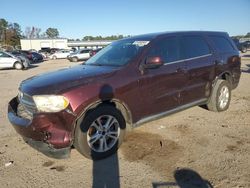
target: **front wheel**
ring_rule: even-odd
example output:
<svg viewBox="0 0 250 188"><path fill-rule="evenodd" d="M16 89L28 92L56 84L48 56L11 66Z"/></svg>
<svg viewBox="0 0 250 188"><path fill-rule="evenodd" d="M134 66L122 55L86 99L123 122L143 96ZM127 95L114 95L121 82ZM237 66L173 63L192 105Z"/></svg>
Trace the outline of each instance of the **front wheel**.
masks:
<svg viewBox="0 0 250 188"><path fill-rule="evenodd" d="M17 61L14 65L14 68L18 70L24 69L23 68L23 67L22 63L18 62Z"/></svg>
<svg viewBox="0 0 250 188"><path fill-rule="evenodd" d="M125 135L126 125L125 121L120 111L114 107L110 105L102 105L91 111L86 114L86 115L76 127L74 145L77 150L83 155L90 159L97 160L105 158L115 153L121 144Z"/></svg>
<svg viewBox="0 0 250 188"><path fill-rule="evenodd" d="M207 106L208 109L212 111L219 112L227 110L229 106L231 98L231 88L229 82L225 80L221 80L221 79L217 81L214 87L210 98L209 101L206 106Z"/></svg>

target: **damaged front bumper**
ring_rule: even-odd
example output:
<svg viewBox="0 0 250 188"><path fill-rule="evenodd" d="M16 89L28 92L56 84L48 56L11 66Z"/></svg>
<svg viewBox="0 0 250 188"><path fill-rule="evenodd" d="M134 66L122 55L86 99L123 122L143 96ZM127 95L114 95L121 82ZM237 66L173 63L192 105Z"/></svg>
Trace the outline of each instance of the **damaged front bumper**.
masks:
<svg viewBox="0 0 250 188"><path fill-rule="evenodd" d="M9 102L8 109L8 118L11 123L17 132L23 137L24 141L30 145L30 146L46 155L46 156L59 159L66 158L70 157L71 145L71 136L69 128L65 127L65 121L58 117L58 114L36 114L31 118L26 117L22 117L18 115L18 105L20 105L17 96ZM67 114L69 116L71 115Z"/></svg>
<svg viewBox="0 0 250 188"><path fill-rule="evenodd" d="M51 145L46 143L42 141L36 141L29 138L27 138L23 137L24 141L28 144L33 148L49 157L58 159L62 159L69 158L70 156L71 147L64 148L58 149L53 148Z"/></svg>

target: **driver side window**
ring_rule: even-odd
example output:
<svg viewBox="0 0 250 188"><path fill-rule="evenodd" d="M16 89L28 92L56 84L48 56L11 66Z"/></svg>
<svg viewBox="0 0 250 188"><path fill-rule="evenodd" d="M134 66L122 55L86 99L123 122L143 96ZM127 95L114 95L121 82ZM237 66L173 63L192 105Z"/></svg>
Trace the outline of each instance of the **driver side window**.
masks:
<svg viewBox="0 0 250 188"><path fill-rule="evenodd" d="M150 52L149 51L148 57L157 57L160 56L164 63L169 63L180 60L179 44L178 39L177 37L166 37L168 38L160 39L151 47Z"/></svg>

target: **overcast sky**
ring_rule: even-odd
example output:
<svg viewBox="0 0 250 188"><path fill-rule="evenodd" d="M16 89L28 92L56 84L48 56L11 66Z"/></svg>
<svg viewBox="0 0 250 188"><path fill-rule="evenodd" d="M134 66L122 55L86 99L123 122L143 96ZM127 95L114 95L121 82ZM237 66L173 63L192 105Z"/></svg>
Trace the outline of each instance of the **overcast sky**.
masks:
<svg viewBox="0 0 250 188"><path fill-rule="evenodd" d="M74 38L82 39L85 35L91 35L95 36L100 35L105 36L115 34L132 35L155 32L164 31L195 30L208 30L225 31L232 35L245 34L250 31L250 0L122 0L87 0L89 1L80 0L1 0L0 7L0 18L4 18L10 22L15 22L19 23L24 31L27 26L34 26L40 28L44 31L49 27L53 27L58 28L61 37Z"/></svg>

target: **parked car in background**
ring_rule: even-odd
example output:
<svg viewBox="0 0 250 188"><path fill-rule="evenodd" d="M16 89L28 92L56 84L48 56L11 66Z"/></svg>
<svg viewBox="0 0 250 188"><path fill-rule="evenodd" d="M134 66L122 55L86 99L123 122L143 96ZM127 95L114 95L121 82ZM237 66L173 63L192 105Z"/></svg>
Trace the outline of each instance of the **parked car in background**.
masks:
<svg viewBox="0 0 250 188"><path fill-rule="evenodd" d="M98 52L103 48L100 48L96 49L92 49L90 52L90 57L94 56L97 52Z"/></svg>
<svg viewBox="0 0 250 188"><path fill-rule="evenodd" d="M76 62L82 60L86 60L90 58L91 49L80 49L74 53L71 54L66 58L70 61Z"/></svg>
<svg viewBox="0 0 250 188"><path fill-rule="evenodd" d="M57 51L49 56L50 59L55 59L53 60L58 59L67 58L72 52L69 50L61 50Z"/></svg>
<svg viewBox="0 0 250 188"><path fill-rule="evenodd" d="M26 57L21 55L18 57L17 57L10 53L6 52L0 51L0 68L14 68L19 70L24 69L29 67L29 61Z"/></svg>
<svg viewBox="0 0 250 188"><path fill-rule="evenodd" d="M243 52L241 53L246 53L247 51L247 44L244 42L241 43L239 40L240 39L234 39L236 38L232 39L237 47L239 51Z"/></svg>
<svg viewBox="0 0 250 188"><path fill-rule="evenodd" d="M37 63L38 62L42 62L44 58L42 54L36 52L32 52L31 51L32 55L33 62Z"/></svg>
<svg viewBox="0 0 250 188"><path fill-rule="evenodd" d="M20 55L18 56L23 55L30 60L30 63L34 63L33 62L32 52L24 50L15 50L10 52L12 53L10 54L16 55Z"/></svg>
<svg viewBox="0 0 250 188"><path fill-rule="evenodd" d="M141 35L116 41L102 50L83 64L69 68L33 77L24 81L20 85L18 95L9 102L8 113L9 120L18 133L23 136L24 140L33 147L51 157L62 158L68 157L73 146L83 155L93 160L102 159L116 152L123 140L126 131L136 127L144 123L194 106L201 105L214 112L222 112L229 108L231 97L231 91L237 87L241 76L241 59L237 48L226 32L193 32L170 32Z"/></svg>
<svg viewBox="0 0 250 188"><path fill-rule="evenodd" d="M42 53L52 54L60 50L59 48L40 48L42 49L37 52Z"/></svg>
<svg viewBox="0 0 250 188"><path fill-rule="evenodd" d="M243 42L247 49L250 49L250 41L246 41L244 42Z"/></svg>
<svg viewBox="0 0 250 188"><path fill-rule="evenodd" d="M33 62L32 52L27 50L20 50L21 53L26 55L27 58L32 62Z"/></svg>

